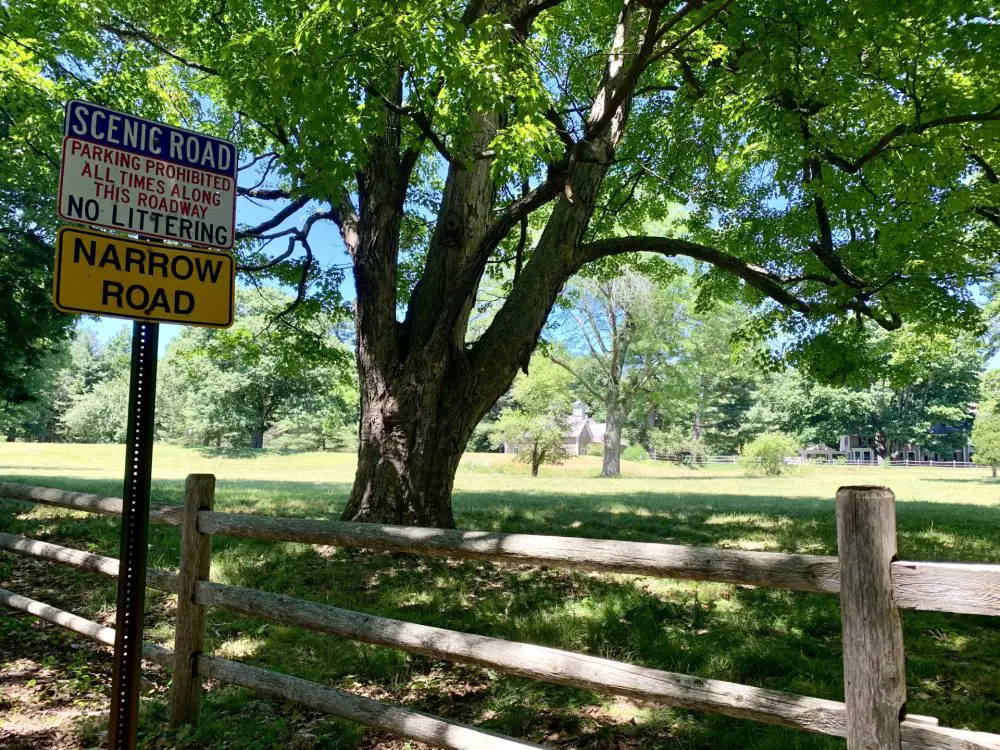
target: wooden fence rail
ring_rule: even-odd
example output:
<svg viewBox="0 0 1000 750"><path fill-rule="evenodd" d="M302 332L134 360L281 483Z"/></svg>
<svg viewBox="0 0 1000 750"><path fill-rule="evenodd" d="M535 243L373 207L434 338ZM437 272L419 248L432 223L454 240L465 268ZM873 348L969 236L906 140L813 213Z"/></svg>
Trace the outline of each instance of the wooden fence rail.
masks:
<svg viewBox="0 0 1000 750"><path fill-rule="evenodd" d="M902 679L902 636L895 607L1000 615L1000 566L895 561L894 497L884 488L845 488L837 495L839 557L728 550L537 535L487 533L226 514L211 510L215 478L193 474L186 483L185 506L157 505L151 521L182 526L181 573L150 569L148 586L180 595L174 651L147 644L154 661L175 669L171 725L197 721L202 678L218 679L306 705L439 747L465 749L538 747L258 668L202 654L205 608L212 606L364 642L463 663L486 666L509 674L847 738L850 750L891 747L954 750L1000 750L1000 735L943 728L931 717L905 716L905 684ZM567 651L394 620L266 592L207 581L211 535L339 545L456 558L724 582L840 594L844 615L845 703L661 671ZM107 575L118 575L118 560L20 536L0 533L0 549ZM110 515L120 513L121 499L0 482L0 496ZM0 601L106 643L113 643L114 630L0 589Z"/></svg>
<svg viewBox="0 0 1000 750"><path fill-rule="evenodd" d="M204 534L277 541L293 541L466 559L480 559L499 563L547 565L567 569L654 576L770 587L835 594L840 594L840 563L838 557L722 549L572 537L449 530L233 514L199 511L197 531ZM906 561L891 562L892 594L897 606L906 609L1000 616L1000 565ZM121 499L0 482L0 497L111 515L121 508ZM152 523L179 525L184 517L184 506L159 504L151 515Z"/></svg>
<svg viewBox="0 0 1000 750"><path fill-rule="evenodd" d="M301 703L317 710L385 730L406 738L453 750L480 748L487 750L513 750L542 747L536 744L515 740L471 727L377 701L289 676L217 657L198 655L195 666L199 675L258 691L282 700ZM60 626L109 646L114 646L115 630L41 602L0 589L0 603ZM155 644L143 643L143 659L171 669L175 663L175 651Z"/></svg>

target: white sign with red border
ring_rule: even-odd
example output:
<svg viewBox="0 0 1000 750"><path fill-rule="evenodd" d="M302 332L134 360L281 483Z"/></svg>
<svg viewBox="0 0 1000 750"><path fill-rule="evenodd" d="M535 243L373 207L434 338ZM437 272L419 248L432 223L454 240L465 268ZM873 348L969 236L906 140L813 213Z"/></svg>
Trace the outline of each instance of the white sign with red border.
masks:
<svg viewBox="0 0 1000 750"><path fill-rule="evenodd" d="M58 216L67 220L189 244L226 249L231 248L234 240L236 200L237 150L231 142L129 115L75 99L67 104L58 200Z"/></svg>

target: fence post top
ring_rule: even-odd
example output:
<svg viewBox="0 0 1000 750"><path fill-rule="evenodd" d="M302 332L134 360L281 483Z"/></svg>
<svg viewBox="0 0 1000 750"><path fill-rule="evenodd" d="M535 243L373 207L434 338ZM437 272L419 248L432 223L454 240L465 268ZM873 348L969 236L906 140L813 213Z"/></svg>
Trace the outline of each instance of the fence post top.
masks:
<svg viewBox="0 0 1000 750"><path fill-rule="evenodd" d="M850 485L840 487L837 492L837 497L848 495L858 495L887 496L894 499L894 493L889 487L874 485Z"/></svg>

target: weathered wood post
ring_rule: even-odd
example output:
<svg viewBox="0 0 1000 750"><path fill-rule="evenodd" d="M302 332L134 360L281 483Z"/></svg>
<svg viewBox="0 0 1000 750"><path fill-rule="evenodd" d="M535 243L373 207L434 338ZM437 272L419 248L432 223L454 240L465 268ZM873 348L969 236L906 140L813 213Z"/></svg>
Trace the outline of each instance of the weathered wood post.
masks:
<svg viewBox="0 0 1000 750"><path fill-rule="evenodd" d="M211 552L211 535L199 532L197 527L199 510L212 510L214 502L215 476L210 474L192 474L187 476L185 484L185 502L182 530L179 587L175 626L175 660L173 674L169 727L175 728L185 724L196 724L200 716L202 681L196 670L197 658L204 648L205 625L205 607L194 602L195 585L198 580L208 580Z"/></svg>
<svg viewBox="0 0 1000 750"><path fill-rule="evenodd" d="M898 750L900 746L900 724L905 712L906 692L903 637L899 612L892 598L890 566L897 553L894 495L888 487L841 487L837 494L837 526L840 569L845 694L848 750Z"/></svg>

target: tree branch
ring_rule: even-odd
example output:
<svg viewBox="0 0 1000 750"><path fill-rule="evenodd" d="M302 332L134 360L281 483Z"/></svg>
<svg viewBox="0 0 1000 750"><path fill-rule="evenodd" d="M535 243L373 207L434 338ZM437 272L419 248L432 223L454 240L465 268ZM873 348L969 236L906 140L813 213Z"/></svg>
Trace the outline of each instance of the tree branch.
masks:
<svg viewBox="0 0 1000 750"><path fill-rule="evenodd" d="M555 355L550 351L546 351L546 357L557 366L561 367L574 377L588 392L598 400L603 402L604 398L598 390L578 372L565 361Z"/></svg>
<svg viewBox="0 0 1000 750"><path fill-rule="evenodd" d="M214 76L219 76L220 72L214 68L185 58L167 47L165 43L148 34L124 19L118 19L121 23L127 24L127 28L116 27L106 23L100 27L123 40L134 39L141 41L184 66Z"/></svg>
<svg viewBox="0 0 1000 750"><path fill-rule="evenodd" d="M394 102L370 85L366 85L365 90L371 95L379 98L387 108L399 115L409 117L417 126L423 136L433 144L441 156L449 163L455 163L456 159L448 148L443 139L433 131L430 120L425 113L418 109L404 106ZM460 161L456 163L461 165Z"/></svg>
<svg viewBox="0 0 1000 750"><path fill-rule="evenodd" d="M642 73L646 68L657 42L657 28L662 11L658 6L650 9L642 40L632 62L624 72L609 76L595 100L595 109L602 98L607 97L607 101L603 103L596 118L588 120L584 141L591 142L600 136L610 125L621 107L629 97ZM689 0L688 6L697 4L700 0ZM622 57L627 53L622 49L615 54Z"/></svg>
<svg viewBox="0 0 1000 750"><path fill-rule="evenodd" d="M725 10L735 0L725 0L719 6L714 9L696 24L682 34L676 39L652 55L649 61L651 63L673 53L688 39L698 31L706 26ZM696 3L696 7L700 7L704 1Z"/></svg>
<svg viewBox="0 0 1000 750"><path fill-rule="evenodd" d="M973 113L940 117L924 123L904 124L899 124L883 136L860 157L855 162L845 158L828 149L824 148L822 152L829 162L849 174L854 174L861 170L864 166L884 152L893 141L902 136L921 134L930 129L944 126L979 122L1000 121L1000 104L987 112Z"/></svg>
<svg viewBox="0 0 1000 750"><path fill-rule="evenodd" d="M250 229L244 230L237 232L237 238L255 237L265 232L278 226L306 205L310 199L304 196L297 199L284 207L269 219Z"/></svg>
<svg viewBox="0 0 1000 750"><path fill-rule="evenodd" d="M637 236L599 240L581 246L576 254L580 265L605 257L634 252L655 252L670 257L683 256L703 261L734 274L759 291L788 308L807 315L812 309L808 303L797 297L785 288L783 278L762 267L710 247L674 238Z"/></svg>
<svg viewBox="0 0 1000 750"><path fill-rule="evenodd" d="M294 232L289 238L286 251L264 263L253 265L237 265L237 271L247 273L254 273L263 271L275 267L288 258L294 253L295 247L298 240L298 230L293 230Z"/></svg>
<svg viewBox="0 0 1000 750"><path fill-rule="evenodd" d="M539 15L546 10L553 8L565 1L563 0L529 0L524 7L519 12L515 14L512 20L512 24L517 28L523 28L531 23Z"/></svg>
<svg viewBox="0 0 1000 750"><path fill-rule="evenodd" d="M981 167L988 181L994 184L1000 183L1000 174L981 156L978 153L970 151L969 153L971 158Z"/></svg>
<svg viewBox="0 0 1000 750"><path fill-rule="evenodd" d="M993 208L994 207L979 206L974 209L975 213L984 218L991 223L1000 228L1000 210Z"/></svg>

